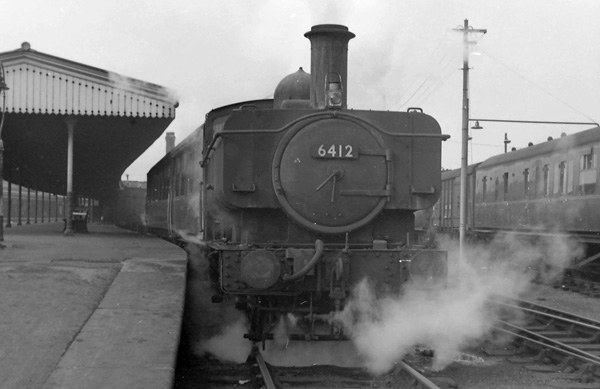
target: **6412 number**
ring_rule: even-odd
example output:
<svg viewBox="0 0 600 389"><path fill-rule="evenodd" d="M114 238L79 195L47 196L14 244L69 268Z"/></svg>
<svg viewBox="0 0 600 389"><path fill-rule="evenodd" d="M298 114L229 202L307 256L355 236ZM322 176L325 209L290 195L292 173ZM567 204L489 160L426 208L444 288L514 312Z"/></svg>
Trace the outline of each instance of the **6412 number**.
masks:
<svg viewBox="0 0 600 389"><path fill-rule="evenodd" d="M358 158L352 145L334 144L330 145L320 144L317 149L316 156L320 158L344 158L342 159L351 158Z"/></svg>

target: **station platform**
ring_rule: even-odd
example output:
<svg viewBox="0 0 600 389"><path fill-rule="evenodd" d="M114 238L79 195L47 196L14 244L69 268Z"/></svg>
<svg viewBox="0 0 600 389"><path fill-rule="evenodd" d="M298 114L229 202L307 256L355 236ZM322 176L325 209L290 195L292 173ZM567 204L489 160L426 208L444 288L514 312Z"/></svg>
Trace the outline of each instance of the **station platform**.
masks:
<svg viewBox="0 0 600 389"><path fill-rule="evenodd" d="M110 225L92 223L88 225L89 234L79 233L72 236L63 236L63 222L15 226L5 229L3 247L0 251L0 388L172 388L183 312L186 280L186 252L177 246L155 237L138 234Z"/></svg>

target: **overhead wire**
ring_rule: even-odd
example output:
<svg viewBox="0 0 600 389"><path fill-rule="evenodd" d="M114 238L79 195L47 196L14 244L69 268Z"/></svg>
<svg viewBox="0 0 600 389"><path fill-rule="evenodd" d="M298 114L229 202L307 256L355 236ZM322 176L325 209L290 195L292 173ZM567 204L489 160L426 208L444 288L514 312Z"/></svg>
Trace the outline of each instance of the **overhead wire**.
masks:
<svg viewBox="0 0 600 389"><path fill-rule="evenodd" d="M450 59L442 70L442 75L436 78L435 81L430 84L421 95L415 98L415 105L419 106L421 105L444 85L447 80L453 75L457 73L454 72L455 69L451 66L455 63Z"/></svg>
<svg viewBox="0 0 600 389"><path fill-rule="evenodd" d="M400 109L401 109L410 102L413 105L419 106L420 102L425 100L433 93L438 90L452 73L452 60L448 54L439 62L442 62L449 57L450 59L443 63L440 72L442 76L434 76L431 71L421 82L418 88L414 91L400 103Z"/></svg>
<svg viewBox="0 0 600 389"><path fill-rule="evenodd" d="M412 102L415 97L427 92L430 88L431 83L437 81L437 77L434 77L433 73L429 72L425 77L413 77L407 88L405 90L399 97L399 109L402 109L407 103ZM431 52L428 57L430 59L434 57L440 50L443 46L443 44L449 32L448 30L441 38ZM448 57L448 52L442 56L442 58L436 62L441 63ZM434 61L429 60L429 64ZM419 83L417 87L417 82Z"/></svg>
<svg viewBox="0 0 600 389"><path fill-rule="evenodd" d="M451 66L452 65L457 64L456 59L458 58L455 51L451 51L451 49L447 48L442 59L437 62L442 63L446 60L448 61L441 66L440 74L442 76L434 77L430 71L429 75L421 83L415 91L403 101L402 100L406 93L401 96L400 110L410 102L412 106L420 106L439 90L452 75L457 74ZM431 52L430 57L433 57L437 51L439 51L449 32L448 30L446 33L438 43L435 49ZM484 34L479 41L483 40ZM412 81L410 85L415 84Z"/></svg>
<svg viewBox="0 0 600 389"><path fill-rule="evenodd" d="M577 109L568 103L552 93L545 88L537 84L533 81L529 79L522 74L513 69L503 62L488 52L484 50L479 50L481 51L501 65L521 78L537 88L555 99L571 109L585 117L587 119L593 122L599 122L586 114Z"/></svg>
<svg viewBox="0 0 600 389"><path fill-rule="evenodd" d="M562 99L558 97L549 91L545 88L539 85L533 81L509 66L491 54L486 50L479 48L478 50L499 64L530 84L537 88L558 101L566 106L584 117L592 122L598 122L586 114L577 109ZM503 148L505 145L499 145L476 143L472 143L469 141L471 145L478 146L499 148ZM473 149L474 148L470 147L471 153L473 153ZM471 154L471 162L473 158Z"/></svg>
<svg viewBox="0 0 600 389"><path fill-rule="evenodd" d="M400 96L399 110L410 104L412 106L420 106L429 98L454 74L454 70L451 65L456 63L453 59L456 55L447 50L437 62L442 65L437 69L441 75L435 77L432 72L428 72L425 77L413 78L408 86ZM597 122L597 121L574 107L567 102L557 96L509 66L479 46L477 51L481 52L501 65L527 82L555 99L592 122ZM440 40L429 56L430 59L439 51L443 44L448 33L448 31ZM473 143L469 140L470 144L474 146L501 148L505 146L499 145L477 143ZM480 43L484 40L485 34L477 41Z"/></svg>

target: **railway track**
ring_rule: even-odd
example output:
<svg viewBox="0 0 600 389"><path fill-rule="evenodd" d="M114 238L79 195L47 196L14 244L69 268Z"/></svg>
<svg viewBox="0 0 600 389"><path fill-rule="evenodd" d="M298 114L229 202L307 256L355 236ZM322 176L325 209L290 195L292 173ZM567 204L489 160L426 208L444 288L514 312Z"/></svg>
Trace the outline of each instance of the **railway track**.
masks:
<svg viewBox="0 0 600 389"><path fill-rule="evenodd" d="M287 367L273 366L265 362L257 347L255 347L247 362L242 364L236 364L222 363L214 359L202 359L194 368L189 370L184 380L189 384L174 383L177 389L195 388L226 389L258 388L271 389L290 388L309 389L344 388L374 388L378 387L395 388L405 388L442 389L404 361L397 362L395 369L390 373L383 375L375 376L360 368L352 367L343 367L328 365L318 365L298 367Z"/></svg>
<svg viewBox="0 0 600 389"><path fill-rule="evenodd" d="M508 334L516 340L512 344L519 346L509 355L504 354L490 354L489 364L459 364L441 373L434 373L428 378L404 361L398 362L393 370L386 374L375 376L358 367L344 367L327 365L289 366L275 366L266 362L256 346L245 364L222 363L211 357L197 358L184 373L186 383L176 382L173 388L250 389L262 388L269 389L289 388L308 389L343 388L455 388L458 382L462 382L470 388L490 388L502 381L495 377L495 369L507 373L504 377L515 386L540 383L537 387L550 387L567 388L600 388L600 322L527 301L499 298L490 301L490 308L497 319L493 328L499 333ZM423 359L414 359L415 354L411 354L412 362L418 361L415 366L424 366Z"/></svg>
<svg viewBox="0 0 600 389"><path fill-rule="evenodd" d="M508 300L493 299L491 302L499 312L494 327L496 331L513 336L539 352L532 361L538 361L557 371L584 374L584 381L600 386L600 377L595 373L600 371L600 322L548 307L521 300L512 299ZM516 358L508 359L513 362L518 362Z"/></svg>

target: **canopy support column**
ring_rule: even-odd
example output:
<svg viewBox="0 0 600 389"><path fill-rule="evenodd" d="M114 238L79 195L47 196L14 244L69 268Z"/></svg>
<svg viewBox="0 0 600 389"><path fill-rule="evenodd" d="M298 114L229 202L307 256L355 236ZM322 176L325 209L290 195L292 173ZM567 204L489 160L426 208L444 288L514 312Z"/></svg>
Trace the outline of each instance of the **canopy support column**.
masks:
<svg viewBox="0 0 600 389"><path fill-rule="evenodd" d="M78 118L70 117L65 120L68 128L68 140L67 163L67 197L65 213L66 223L64 235L69 236L74 235L73 222L73 148L74 128Z"/></svg>

